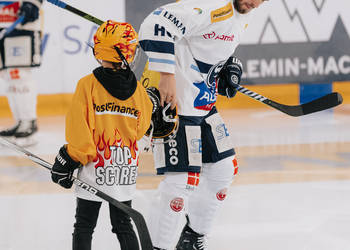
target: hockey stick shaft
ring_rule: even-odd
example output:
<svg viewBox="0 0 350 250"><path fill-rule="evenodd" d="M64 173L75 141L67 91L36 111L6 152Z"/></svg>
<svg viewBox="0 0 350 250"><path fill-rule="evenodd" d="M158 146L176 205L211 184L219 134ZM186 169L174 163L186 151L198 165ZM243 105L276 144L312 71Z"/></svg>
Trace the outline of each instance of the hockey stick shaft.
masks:
<svg viewBox="0 0 350 250"><path fill-rule="evenodd" d="M291 106L278 103L263 96L242 86L240 86L236 89L240 92L248 96L249 97L261 102L282 112L288 115L296 117L322 111L327 109L332 108L341 104L343 100L342 96L339 93L335 92L326 95L304 104Z"/></svg>
<svg viewBox="0 0 350 250"><path fill-rule="evenodd" d="M98 25L104 24L103 23L103 21L97 18L78 9L70 5L69 5L62 1L58 0L47 0L48 2L61 8L69 11L77 15ZM139 62L133 66L131 66L132 70L133 70L137 77L137 79L140 79L141 77L142 71L144 68L146 63L146 59L143 58L143 56L140 56L142 61ZM145 53L139 52L143 54Z"/></svg>
<svg viewBox="0 0 350 250"><path fill-rule="evenodd" d="M17 26L18 25L24 20L24 15L20 15L22 16L19 16L17 20L11 24L12 25L7 28L3 29L0 33L0 40L1 40L7 35L13 31Z"/></svg>
<svg viewBox="0 0 350 250"><path fill-rule="evenodd" d="M79 16L83 17L83 18L92 22L98 25L104 24L103 23L103 21L95 17L80 10L70 5L69 5L62 1L58 0L47 0L48 2L68 11L69 11Z"/></svg>
<svg viewBox="0 0 350 250"><path fill-rule="evenodd" d="M106 194L86 183L75 177L72 177L74 184L80 187L90 193L101 198L102 199L112 204L130 216L133 220L138 231L140 241L142 249L147 250L152 250L153 248L151 239L148 230L146 223L142 214L128 206L118 201ZM48 162L42 159L23 148L17 145L2 137L0 137L0 144L1 144L27 157L34 162L47 169L50 170L52 169L52 165Z"/></svg>

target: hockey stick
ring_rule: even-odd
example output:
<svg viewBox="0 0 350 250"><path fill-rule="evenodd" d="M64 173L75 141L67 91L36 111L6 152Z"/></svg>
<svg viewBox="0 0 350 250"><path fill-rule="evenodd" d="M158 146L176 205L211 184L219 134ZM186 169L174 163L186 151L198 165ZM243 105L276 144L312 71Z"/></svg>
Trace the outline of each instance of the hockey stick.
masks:
<svg viewBox="0 0 350 250"><path fill-rule="evenodd" d="M88 20L98 25L104 24L103 23L103 21L97 18L82 11L70 5L69 5L62 1L58 0L47 0L48 2L53 4L59 7L67 10Z"/></svg>
<svg viewBox="0 0 350 250"><path fill-rule="evenodd" d="M291 106L278 103L265 97L246 88L241 86L236 89L242 93L267 105L272 107L288 115L296 117L313 113L325 110L339 105L342 103L343 99L340 93L334 92L304 104ZM100 25L104 22L92 16L69 5L59 0L46 0L53 4L69 11L82 17L99 25ZM145 62L141 63L145 65Z"/></svg>
<svg viewBox="0 0 350 250"><path fill-rule="evenodd" d="M340 105L343 101L341 94L336 92L330 93L326 95L304 104L298 105L287 105L278 103L263 96L244 87L240 85L237 87L237 91L241 92L249 97L261 102L282 112L288 115L296 117L305 115L325 110ZM227 64L229 59L224 63ZM190 49L193 58L193 54ZM230 55L234 57L234 54ZM205 79L205 77L202 78ZM197 66L199 69L198 65Z"/></svg>
<svg viewBox="0 0 350 250"><path fill-rule="evenodd" d="M236 89L240 92L254 99L274 108L288 115L296 117L305 115L325 110L339 105L342 103L343 99L340 93L334 92L326 95L304 104L291 106L278 103L265 97L246 88L241 86Z"/></svg>
<svg viewBox="0 0 350 250"><path fill-rule="evenodd" d="M74 184L80 187L90 193L97 196L110 203L124 212L130 216L133 220L137 229L142 249L147 250L152 250L153 248L152 243L146 223L142 214L128 206L114 199L108 195L104 193L84 182L73 176L73 180ZM34 162L51 171L52 166L50 163L42 159L21 147L0 136L0 144L5 146L20 153L28 158Z"/></svg>
<svg viewBox="0 0 350 250"><path fill-rule="evenodd" d="M24 19L24 15L20 15L22 16L19 16L17 20L11 24L8 28L4 28L0 33L0 40L1 40L7 35L15 29L18 24L22 23L23 19Z"/></svg>

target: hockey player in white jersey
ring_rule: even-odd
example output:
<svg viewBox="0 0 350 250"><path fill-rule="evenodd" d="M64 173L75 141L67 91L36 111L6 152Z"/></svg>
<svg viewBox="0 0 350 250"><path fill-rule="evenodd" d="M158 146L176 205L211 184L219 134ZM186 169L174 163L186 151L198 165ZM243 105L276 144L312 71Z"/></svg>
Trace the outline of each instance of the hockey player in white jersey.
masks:
<svg viewBox="0 0 350 250"><path fill-rule="evenodd" d="M238 59L231 56L238 45L248 24L252 9L257 8L264 0L184 0L162 6L151 13L143 22L140 29L140 44L149 57L149 70L160 72L159 90L161 94L161 103L172 103L172 107L178 106L179 122L179 129L176 137L165 143L161 140L155 140L154 157L157 174L164 174L165 177L158 187L159 200L154 204L149 224L154 249L171 249L181 216L186 213L187 222L184 228L176 246L176 250L191 249L206 249L206 238L211 231L215 216L226 196L226 192L238 170L235 154L229 134L223 121L216 109L215 105L217 94L223 95L231 98L235 96L242 72L242 65Z"/></svg>
<svg viewBox="0 0 350 250"><path fill-rule="evenodd" d="M6 83L5 87L8 100L15 121L15 125L8 129L0 131L0 136L4 136L14 138L16 143L22 146L27 146L35 143L35 134L37 130L36 100L37 96L36 83L32 77L32 71L33 67L40 66L41 58L41 36L40 9L42 4L42 0L37 0L17 1L19 0L8 1L0 0L0 30L7 28L17 20L20 16L24 17L23 21L18 25L0 41L0 53L1 57L0 64L1 77Z"/></svg>

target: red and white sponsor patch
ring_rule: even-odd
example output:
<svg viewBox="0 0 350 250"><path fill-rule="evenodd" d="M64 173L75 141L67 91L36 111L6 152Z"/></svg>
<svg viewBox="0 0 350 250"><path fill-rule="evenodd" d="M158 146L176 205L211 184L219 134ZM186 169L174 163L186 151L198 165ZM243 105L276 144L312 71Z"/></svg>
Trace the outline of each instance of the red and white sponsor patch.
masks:
<svg viewBox="0 0 350 250"><path fill-rule="evenodd" d="M199 182L200 173L188 172L188 176L187 185L190 186L194 186L192 187L198 186Z"/></svg>
<svg viewBox="0 0 350 250"><path fill-rule="evenodd" d="M203 35L203 38L206 39L219 40L231 42L234 41L234 37L236 37L232 34L233 35L229 34L217 34L213 31L214 32L208 33Z"/></svg>
<svg viewBox="0 0 350 250"><path fill-rule="evenodd" d="M4 2L0 2L0 22L3 23L11 23L16 21L18 17L19 7L19 2L17 1L12 1L14 2L8 1L2 1Z"/></svg>
<svg viewBox="0 0 350 250"><path fill-rule="evenodd" d="M227 188L225 188L221 190L216 194L216 196L219 201L223 201L226 197L227 193Z"/></svg>
<svg viewBox="0 0 350 250"><path fill-rule="evenodd" d="M184 201L183 198L177 197L178 198L174 198L170 203L170 207L173 211L178 212L179 212L183 209L184 205Z"/></svg>

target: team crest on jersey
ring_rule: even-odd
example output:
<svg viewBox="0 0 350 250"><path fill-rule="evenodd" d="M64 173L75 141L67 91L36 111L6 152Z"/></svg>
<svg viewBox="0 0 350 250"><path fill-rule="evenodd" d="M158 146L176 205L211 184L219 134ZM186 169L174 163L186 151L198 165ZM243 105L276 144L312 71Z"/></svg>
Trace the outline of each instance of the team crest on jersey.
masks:
<svg viewBox="0 0 350 250"><path fill-rule="evenodd" d="M218 76L218 75L226 61L220 61L220 62L215 65L214 65L210 68L208 72L206 81L208 88L211 88L212 86L216 86L216 80Z"/></svg>
<svg viewBox="0 0 350 250"><path fill-rule="evenodd" d="M193 83L195 87L199 88L199 93L195 99L194 102L194 107L197 109L203 110L210 111L215 104L216 102L217 97L216 84L215 84L209 88L208 88L207 84L203 81L204 82L197 83Z"/></svg>
<svg viewBox="0 0 350 250"><path fill-rule="evenodd" d="M200 91L196 98L195 97L194 106L197 109L210 111L215 104L217 99L217 84L216 80L220 71L224 65L225 61L222 61L217 64L211 67L209 71L205 83L204 81L199 83L193 83Z"/></svg>

